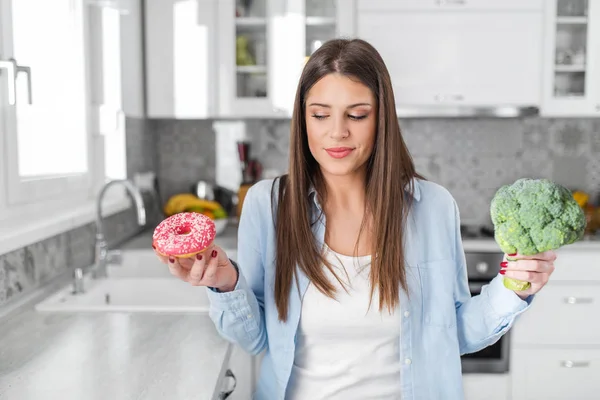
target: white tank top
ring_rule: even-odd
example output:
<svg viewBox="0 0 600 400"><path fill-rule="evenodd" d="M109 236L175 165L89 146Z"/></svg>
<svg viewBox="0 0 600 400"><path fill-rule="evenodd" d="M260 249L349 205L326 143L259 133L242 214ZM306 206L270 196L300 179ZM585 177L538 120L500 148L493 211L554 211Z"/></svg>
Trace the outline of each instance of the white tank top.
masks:
<svg viewBox="0 0 600 400"><path fill-rule="evenodd" d="M326 247L327 258L333 265L337 274L346 286L348 294L326 267L327 276L337 289L336 300L324 295L310 283L302 302L302 312L298 330L295 357L286 398L291 400L382 399L399 399L401 380L400 346L401 320L398 309L391 315L385 307L380 314L377 289L369 309L370 293L369 273L371 256L353 257L338 254Z"/></svg>

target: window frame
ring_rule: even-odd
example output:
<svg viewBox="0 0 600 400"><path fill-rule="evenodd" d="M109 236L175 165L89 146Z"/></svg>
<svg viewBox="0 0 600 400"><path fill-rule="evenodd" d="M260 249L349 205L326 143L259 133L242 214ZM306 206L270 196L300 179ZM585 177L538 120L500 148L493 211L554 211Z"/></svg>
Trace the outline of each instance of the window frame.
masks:
<svg viewBox="0 0 600 400"><path fill-rule="evenodd" d="M101 33L90 31L98 28L90 23L90 15L99 7L85 0L70 0L77 14L77 24L82 36L79 42L82 47L84 87L83 91L88 162L88 171L78 176L67 176L39 179L23 182L18 175L16 116L15 107L9 107L6 101L7 80L3 70L0 70L0 255L7 252L94 221L96 216L96 196L106 180L105 162L104 135L100 128L99 107L94 103L98 82L102 82L102 70L93 65L95 46L99 45L98 37L101 41ZM0 58L5 59L12 55L12 16L11 3L19 0L0 0ZM132 205L124 190L111 190L103 204L105 217L122 211ZM124 121L122 110L118 110L121 125Z"/></svg>

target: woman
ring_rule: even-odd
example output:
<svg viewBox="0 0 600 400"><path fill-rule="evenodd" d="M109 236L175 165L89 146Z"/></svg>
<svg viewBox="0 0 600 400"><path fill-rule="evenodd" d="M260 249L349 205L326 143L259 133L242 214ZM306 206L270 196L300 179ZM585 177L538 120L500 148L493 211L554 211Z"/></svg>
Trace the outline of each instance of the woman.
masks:
<svg viewBox="0 0 600 400"><path fill-rule="evenodd" d="M533 282L529 290L517 294L504 287L499 274L478 296L470 297L456 203L447 190L418 176L400 132L390 77L378 51L362 40L332 40L323 45L308 61L299 82L291 126L289 174L278 179L261 181L251 188L245 200L238 233L238 266L217 246L192 260L164 259L173 274L195 286L209 286L210 314L220 334L252 354L265 351L256 395L257 399L463 399L460 354L477 351L495 342L509 330L518 315L528 308L534 294L544 286L553 270L554 252L503 264L502 275Z"/></svg>

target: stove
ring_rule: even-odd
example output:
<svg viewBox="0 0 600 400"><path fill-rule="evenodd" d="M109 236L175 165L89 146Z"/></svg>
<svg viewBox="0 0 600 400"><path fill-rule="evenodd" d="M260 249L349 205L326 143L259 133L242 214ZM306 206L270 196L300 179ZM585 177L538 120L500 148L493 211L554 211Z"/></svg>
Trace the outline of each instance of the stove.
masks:
<svg viewBox="0 0 600 400"><path fill-rule="evenodd" d="M474 250L473 248L465 249L465 254L470 293L473 296L480 294L482 288L498 275L500 267L504 254L492 243L492 246L485 246L486 250L497 249L492 251ZM478 352L461 356L461 361L463 373L506 373L509 369L509 349L510 331L492 345ZM494 242L494 231L493 226L483 225L470 225L466 224L460 226L462 239L477 242Z"/></svg>
<svg viewBox="0 0 600 400"><path fill-rule="evenodd" d="M493 226L487 225L471 225L461 224L460 227L461 235L463 239L479 239L494 238L494 230Z"/></svg>

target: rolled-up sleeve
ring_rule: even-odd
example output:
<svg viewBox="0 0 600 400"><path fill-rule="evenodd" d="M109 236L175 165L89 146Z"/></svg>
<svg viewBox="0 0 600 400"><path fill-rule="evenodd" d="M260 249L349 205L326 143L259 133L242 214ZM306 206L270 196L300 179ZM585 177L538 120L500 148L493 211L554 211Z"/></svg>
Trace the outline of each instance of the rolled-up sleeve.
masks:
<svg viewBox="0 0 600 400"><path fill-rule="evenodd" d="M239 275L234 291L222 293L207 287L208 297L210 301L210 316L220 334L228 340L237 344L251 354L259 354L266 346L266 333L264 307L264 266L260 250L261 244L259 215L257 214L260 210L256 207L258 192L257 187L258 183L249 190L245 198L238 229L238 251L237 264Z"/></svg>
<svg viewBox="0 0 600 400"><path fill-rule="evenodd" d="M533 296L524 301L513 291L503 286L503 276L499 274L488 284L483 287L479 295L471 296L469 288L465 253L463 248L460 231L460 218L458 206L454 202L455 222L454 247L454 257L456 269L456 276L454 293L457 318L457 327L460 350L461 354L476 352L496 342L511 328L518 316L530 307Z"/></svg>

